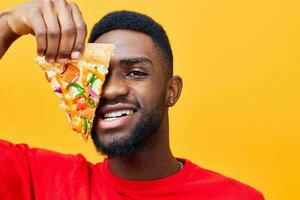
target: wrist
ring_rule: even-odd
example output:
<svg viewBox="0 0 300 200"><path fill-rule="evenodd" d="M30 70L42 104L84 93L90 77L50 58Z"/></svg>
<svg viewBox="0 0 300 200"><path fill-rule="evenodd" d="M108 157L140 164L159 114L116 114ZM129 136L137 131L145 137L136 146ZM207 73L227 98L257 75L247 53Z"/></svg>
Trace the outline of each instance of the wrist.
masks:
<svg viewBox="0 0 300 200"><path fill-rule="evenodd" d="M1 13L0 14L0 51L0 60L2 57L13 42L20 36L14 33L11 29L8 24L8 17L9 17L11 12L9 10Z"/></svg>
<svg viewBox="0 0 300 200"><path fill-rule="evenodd" d="M14 41L20 36L13 32L9 25L8 24L9 17L11 16L11 10L7 10L1 13L0 14L0 42L1 40L0 44L2 47L3 48L8 48L11 44Z"/></svg>

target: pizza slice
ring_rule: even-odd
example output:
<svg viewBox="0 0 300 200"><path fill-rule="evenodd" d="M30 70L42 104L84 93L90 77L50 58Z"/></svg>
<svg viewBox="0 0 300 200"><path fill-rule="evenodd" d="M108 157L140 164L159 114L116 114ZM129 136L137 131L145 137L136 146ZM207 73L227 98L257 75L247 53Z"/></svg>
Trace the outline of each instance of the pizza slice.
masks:
<svg viewBox="0 0 300 200"><path fill-rule="evenodd" d="M114 50L114 46L110 44L104 44L90 43L85 45L85 50L80 60L75 61L71 61L66 64L61 64L57 63L53 64L47 62L44 57L37 57L36 60L43 70L45 70L46 77L49 82L52 89L61 102L60 107L65 111L70 123L71 128L75 131L86 141L88 138L92 127L96 109L99 102L103 84L105 80L105 77L108 71L109 62Z"/></svg>

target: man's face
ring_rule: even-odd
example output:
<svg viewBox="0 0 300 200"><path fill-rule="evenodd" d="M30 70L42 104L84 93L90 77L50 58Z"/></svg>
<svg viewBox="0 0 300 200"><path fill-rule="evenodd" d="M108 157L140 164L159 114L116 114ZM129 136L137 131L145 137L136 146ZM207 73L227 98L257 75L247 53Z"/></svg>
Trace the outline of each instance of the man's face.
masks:
<svg viewBox="0 0 300 200"><path fill-rule="evenodd" d="M95 41L98 43L111 43L115 45L115 53L110 62L109 73L103 87L102 94L98 108L92 131L92 138L98 150L110 157L118 155L129 155L134 152L148 140L160 127L165 111L166 81L166 74L162 65L162 60L158 50L154 45L152 39L148 36L142 33L126 30L115 30L104 34Z"/></svg>

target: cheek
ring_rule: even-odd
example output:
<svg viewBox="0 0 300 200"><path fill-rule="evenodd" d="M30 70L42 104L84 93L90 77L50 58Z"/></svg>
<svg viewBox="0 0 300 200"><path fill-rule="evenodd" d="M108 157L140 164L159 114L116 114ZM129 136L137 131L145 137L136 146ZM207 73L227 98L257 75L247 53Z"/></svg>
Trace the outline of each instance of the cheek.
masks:
<svg viewBox="0 0 300 200"><path fill-rule="evenodd" d="M153 81L149 81L138 84L135 85L133 89L134 92L136 97L137 97L143 109L147 111L151 110L154 107L161 101L162 96L165 92L165 90L162 84L157 80Z"/></svg>

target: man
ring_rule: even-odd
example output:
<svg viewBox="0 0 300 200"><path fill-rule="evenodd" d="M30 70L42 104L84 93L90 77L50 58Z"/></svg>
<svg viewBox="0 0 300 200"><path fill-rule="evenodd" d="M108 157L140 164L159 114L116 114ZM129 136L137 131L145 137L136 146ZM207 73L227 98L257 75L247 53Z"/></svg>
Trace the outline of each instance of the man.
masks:
<svg viewBox="0 0 300 200"><path fill-rule="evenodd" d="M86 161L83 156L65 155L45 150L34 148L30 148L26 145L15 145L5 141L0 141L0 199L81 199L107 199L111 200L128 199L169 199L242 200L262 200L263 196L253 188L211 171L200 168L187 159L180 159L173 156L169 146L169 135L168 108L174 105L179 98L182 87L181 77L173 75L173 61L172 52L167 35L161 26L147 16L138 13L126 11L119 11L108 14L94 26L89 41L99 43L113 43L116 47L116 51L110 62L110 70L103 88L100 104L97 109L92 132L92 138L98 150L109 157L102 162L94 165ZM35 35L37 43L37 51L39 55L45 55L48 61L65 63L69 59L78 59L83 49L86 35L86 26L78 8L74 3L68 3L63 0L37 0L26 3L2 13L0 19L0 58L19 36L31 33ZM118 112L125 110L129 111L129 116L119 116Z"/></svg>

